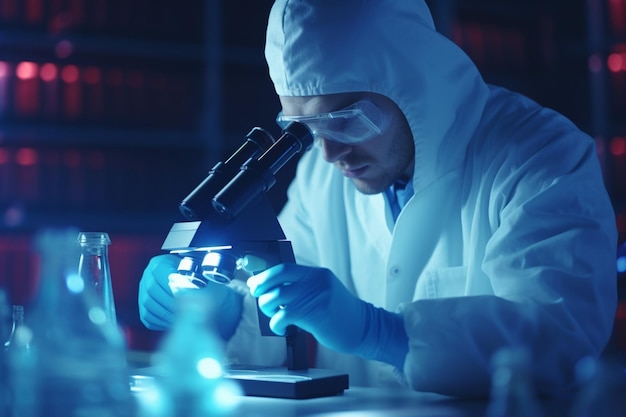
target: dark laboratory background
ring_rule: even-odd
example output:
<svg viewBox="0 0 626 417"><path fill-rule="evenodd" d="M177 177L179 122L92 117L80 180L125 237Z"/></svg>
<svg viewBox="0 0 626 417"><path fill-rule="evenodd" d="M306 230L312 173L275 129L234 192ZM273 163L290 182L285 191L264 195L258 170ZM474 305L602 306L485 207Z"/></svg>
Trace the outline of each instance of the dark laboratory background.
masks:
<svg viewBox="0 0 626 417"><path fill-rule="evenodd" d="M118 319L132 349L152 349L161 335L144 329L137 314L137 285L147 261L158 253L172 223L183 220L177 205L207 174L212 165L230 155L255 125L279 135L273 119L279 108L263 59L264 30L272 0L0 0L0 286L7 290L11 304L29 304L37 290L38 262L32 246L33 236L42 228L73 226L85 231L106 231L112 239L109 254ZM565 114L597 140L597 150L616 211L621 244L616 251L616 266L621 305L618 311L612 347L626 353L626 251L621 245L626 239L626 0L429 0L439 30L463 48L482 71L486 80L521 92ZM268 193L277 211L284 202L284 191L294 170L295 159L281 171L277 185Z"/></svg>

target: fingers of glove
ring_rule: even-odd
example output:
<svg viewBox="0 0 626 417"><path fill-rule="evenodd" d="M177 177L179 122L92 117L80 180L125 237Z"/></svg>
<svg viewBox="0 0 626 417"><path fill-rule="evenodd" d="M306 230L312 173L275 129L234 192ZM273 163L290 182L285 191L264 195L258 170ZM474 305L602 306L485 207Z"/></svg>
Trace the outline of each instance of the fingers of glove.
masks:
<svg viewBox="0 0 626 417"><path fill-rule="evenodd" d="M176 270L178 263L178 257L171 255L161 255L151 259L142 276L139 286L138 303L139 301L140 312L150 313L156 315L163 315L163 317L172 317L175 309L175 301L168 284L168 277L171 272Z"/></svg>
<svg viewBox="0 0 626 417"><path fill-rule="evenodd" d="M167 330L172 324L173 320L172 316L168 313L164 316L159 316L154 314L148 310L144 309L143 311L140 311L140 318L145 327L151 330Z"/></svg>
<svg viewBox="0 0 626 417"><path fill-rule="evenodd" d="M325 310L327 306L328 293L322 290L322 286L316 285L322 280L313 280L293 283L286 283L258 296L258 304L263 313L269 316L287 307L292 311L297 311L301 317L306 317L314 314L319 310Z"/></svg>
<svg viewBox="0 0 626 417"><path fill-rule="evenodd" d="M270 329L276 334L280 336L285 336L286 327L290 324L295 324L289 321L284 306L280 305L279 298L279 290L275 289L261 295L258 299L258 305L263 314L270 318L269 325Z"/></svg>
<svg viewBox="0 0 626 417"><path fill-rule="evenodd" d="M283 337L286 333L286 329L289 325L294 323L289 322L286 312L284 310L280 310L270 318L269 326L272 331L276 334Z"/></svg>
<svg viewBox="0 0 626 417"><path fill-rule="evenodd" d="M299 281L306 270L306 269L295 264L279 264L251 277L247 281L247 285L249 286L251 294L256 297L270 290L274 287L288 283Z"/></svg>
<svg viewBox="0 0 626 417"><path fill-rule="evenodd" d="M323 277L318 277L316 273L325 271L311 268L310 272L314 277L320 279L302 280L294 283L290 282L277 286L258 296L258 305L263 314L270 317L270 329L278 335L285 335L287 325L294 324L314 333L320 324L323 328L328 314L328 303L330 296L329 291L322 291L325 287Z"/></svg>
<svg viewBox="0 0 626 417"><path fill-rule="evenodd" d="M327 269L298 266L281 269L267 270L268 275L287 272L288 277L277 278L262 275L249 278L249 286L253 295L257 296L260 310L270 318L270 330L279 335L284 335L288 325L295 325L313 334L322 345L335 350L349 353L358 347L362 338L364 322L363 302L348 291L346 287ZM289 277L298 277L290 280Z"/></svg>
<svg viewBox="0 0 626 417"><path fill-rule="evenodd" d="M280 298L280 289L274 289L262 294L258 298L258 305L261 310L266 316L270 317L273 315L285 305L281 303Z"/></svg>
<svg viewBox="0 0 626 417"><path fill-rule="evenodd" d="M142 288L146 291L150 291L156 287L161 287L163 292L171 294L171 291L168 284L169 280L169 275L177 271L178 263L180 259L174 255L168 254L154 257L150 260L142 275L140 291Z"/></svg>
<svg viewBox="0 0 626 417"><path fill-rule="evenodd" d="M327 317L308 314L301 310L285 307L276 310L274 314L268 316L270 317L269 326L274 333L280 336L285 336L288 325L295 325L317 336L320 334L319 327L328 330L327 321Z"/></svg>
<svg viewBox="0 0 626 417"><path fill-rule="evenodd" d="M156 296L152 296L149 292L145 291L140 294L139 310L141 321L147 321L150 323L161 325L166 324L170 324L174 317L175 299L171 296L161 294L158 287L156 291L158 293ZM161 320L155 320L148 317L161 317Z"/></svg>

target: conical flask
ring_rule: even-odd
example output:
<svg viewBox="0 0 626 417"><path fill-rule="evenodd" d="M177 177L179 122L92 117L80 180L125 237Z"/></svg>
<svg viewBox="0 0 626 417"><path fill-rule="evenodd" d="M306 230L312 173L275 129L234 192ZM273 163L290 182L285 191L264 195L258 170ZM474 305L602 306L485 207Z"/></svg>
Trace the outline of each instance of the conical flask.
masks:
<svg viewBox="0 0 626 417"><path fill-rule="evenodd" d="M37 235L36 242L41 261L40 285L34 307L32 324L33 340L31 348L36 358L35 374L32 379L35 404L31 405L35 416L93 416L130 417L135 415L135 403L130 391L125 341L118 327L108 320L100 298L90 284L78 272L78 268L81 246L76 244L77 230L47 230Z"/></svg>
<svg viewBox="0 0 626 417"><path fill-rule="evenodd" d="M33 382L32 377L35 373L36 369L35 359L31 350L32 330L25 324L24 307L21 305L13 305L13 323L11 329L10 335L4 346L7 374L7 387L4 393L5 399L10 408L12 417L34 415L34 409Z"/></svg>
<svg viewBox="0 0 626 417"><path fill-rule="evenodd" d="M0 287L0 341L4 342L9 333L8 329L9 327L9 305L7 297L4 291ZM0 348L0 387L9 387L8 361L8 355L5 348ZM9 415L10 413L10 394L8 389L3 389L0 393L0 416Z"/></svg>
<svg viewBox="0 0 626 417"><path fill-rule="evenodd" d="M15 345L15 340L20 329L24 324L24 307L21 305L12 305L12 323L9 335L7 339L4 343L4 349L7 350L11 349L13 343Z"/></svg>
<svg viewBox="0 0 626 417"><path fill-rule="evenodd" d="M109 261L108 252L108 248L111 242L108 234L103 232L79 232L77 240L80 249L80 253L78 267L78 273L82 278L85 283L93 288L95 294L103 309L108 320L115 325L117 325L116 314Z"/></svg>

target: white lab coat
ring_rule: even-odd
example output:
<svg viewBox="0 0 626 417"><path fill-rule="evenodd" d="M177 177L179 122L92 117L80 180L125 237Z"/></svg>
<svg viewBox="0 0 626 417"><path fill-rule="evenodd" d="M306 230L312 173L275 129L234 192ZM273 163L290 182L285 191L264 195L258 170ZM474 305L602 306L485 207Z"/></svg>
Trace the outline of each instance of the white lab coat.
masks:
<svg viewBox="0 0 626 417"><path fill-rule="evenodd" d="M338 7L311 0L309 9L302 8L307 1L277 1L271 13L266 54L277 93L281 95L305 95L367 90L391 97L404 112L416 142L414 193L394 224L385 195L363 195L313 148L302 157L279 219L300 264L328 267L359 298L403 315L410 348L403 370L318 348L316 366L347 371L353 385L404 386L417 390L453 395L483 395L489 390L490 358L499 347L523 345L530 349L537 388L550 393L571 387L576 362L587 355L599 355L609 339L616 305L615 232L614 213L604 186L593 140L562 116L518 94L485 84L471 62L456 46L435 32L423 1L346 0ZM242 322L227 347L231 360L248 363L278 364L284 360L284 339L258 337L254 300L247 295Z"/></svg>

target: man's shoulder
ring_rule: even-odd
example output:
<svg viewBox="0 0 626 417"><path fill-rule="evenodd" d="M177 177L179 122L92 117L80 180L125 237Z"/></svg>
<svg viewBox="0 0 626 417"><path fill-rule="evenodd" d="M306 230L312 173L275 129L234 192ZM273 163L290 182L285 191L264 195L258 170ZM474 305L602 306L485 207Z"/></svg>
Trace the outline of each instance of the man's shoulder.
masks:
<svg viewBox="0 0 626 417"><path fill-rule="evenodd" d="M484 111L483 116L474 136L472 146L483 154L505 153L507 154L534 153L550 145L558 145L562 143L568 147L576 147L576 143L583 147L590 146L593 141L591 137L580 129L570 120L562 114L552 109L542 105L522 94L499 87L491 87L491 94Z"/></svg>

